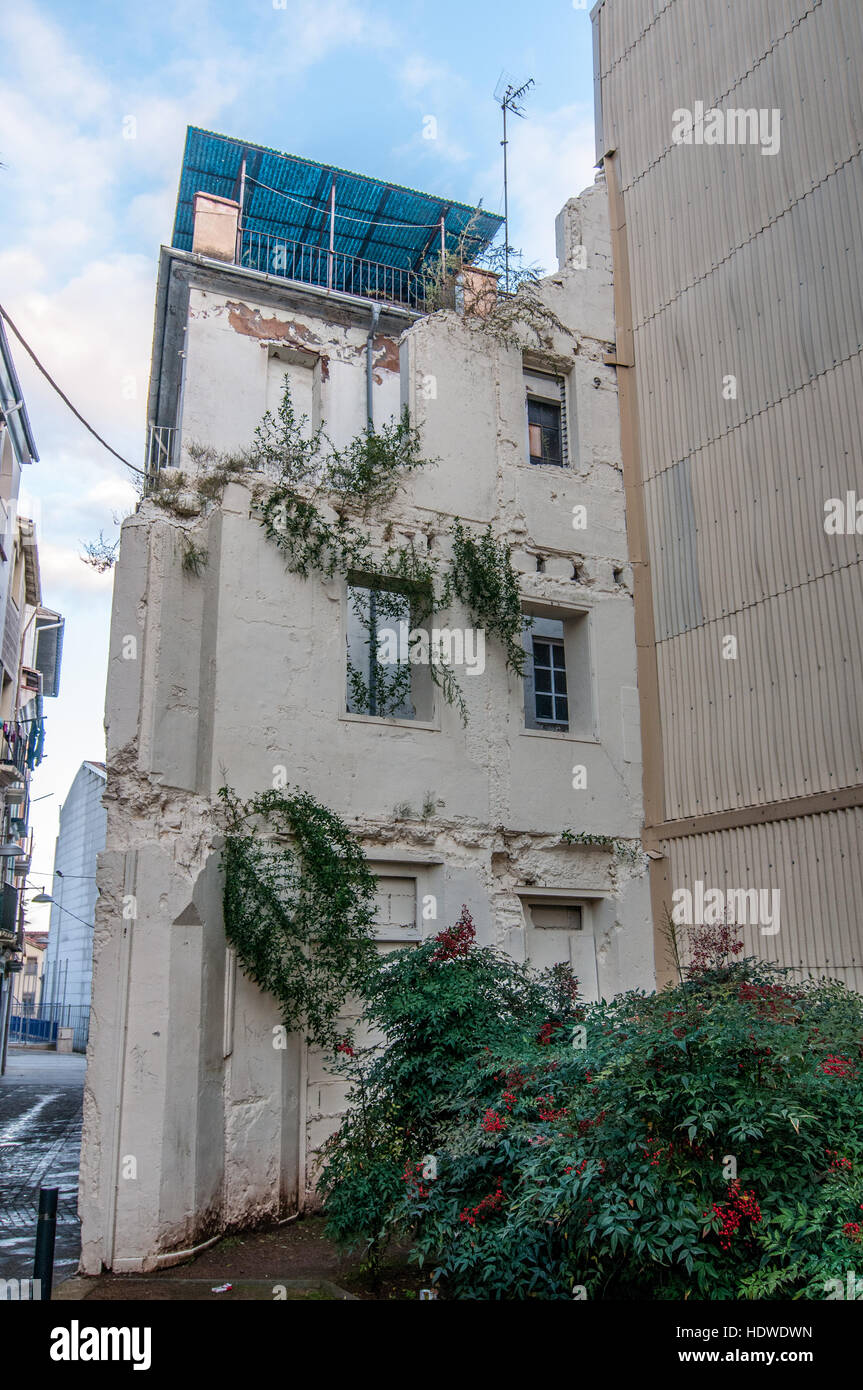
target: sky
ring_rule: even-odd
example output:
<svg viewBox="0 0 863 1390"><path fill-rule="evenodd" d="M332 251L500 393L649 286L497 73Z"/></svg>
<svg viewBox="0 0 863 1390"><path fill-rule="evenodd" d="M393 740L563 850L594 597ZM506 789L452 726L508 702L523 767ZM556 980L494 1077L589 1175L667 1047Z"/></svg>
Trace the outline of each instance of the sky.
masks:
<svg viewBox="0 0 863 1390"><path fill-rule="evenodd" d="M586 0L480 0L468 10L451 0L150 0L144 5L54 2L5 8L0 74L0 303L81 414L126 460L142 466L158 247L170 241L185 129L191 124L451 198L503 212L500 111L492 96L501 74L536 82L525 101L526 119L509 122L510 241L532 262L554 271L554 217L565 201L594 181L591 26ZM118 536L117 522L138 500L130 473L76 421L9 334L40 458L24 475L21 512L36 519L44 602L67 618L60 696L46 702L46 757L32 780L33 884L50 886L58 811L82 760L104 760L103 715L113 574L98 575L81 561L83 542ZM47 931L47 908L28 908L28 925Z"/></svg>

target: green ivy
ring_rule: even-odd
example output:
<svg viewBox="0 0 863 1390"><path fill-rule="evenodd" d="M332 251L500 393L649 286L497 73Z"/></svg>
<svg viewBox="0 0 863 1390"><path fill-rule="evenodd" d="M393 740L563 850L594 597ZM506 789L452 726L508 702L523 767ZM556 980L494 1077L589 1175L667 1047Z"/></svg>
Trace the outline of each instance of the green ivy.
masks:
<svg viewBox="0 0 863 1390"><path fill-rule="evenodd" d="M561 839L564 843L600 849L612 853L619 859L633 863L639 862L643 856L640 842L625 840L605 835L588 832L577 832L566 830L561 833Z"/></svg>
<svg viewBox="0 0 863 1390"><path fill-rule="evenodd" d="M510 669L523 674L526 656L521 640L523 621L518 584L506 543L495 539L491 527L475 536L456 518L452 527L453 558L448 568L417 552L413 542L389 546L381 557L364 522L371 511L385 507L408 474L433 462L422 455L419 432L405 410L398 421L365 431L340 449L332 445L320 427L310 432L307 417L295 414L287 376L278 412L267 412L257 428L251 448L238 454L222 456L195 444L189 448L199 467L194 480L179 474L163 479L154 497L167 510L177 508L190 488L196 509L220 498L228 482L248 473L263 474L269 481L258 486L254 505L266 536L283 554L289 571L305 578L315 573L331 579L337 573L382 595L397 589L410 597L412 626L421 626L437 610L448 609L454 596L462 601L476 624L502 643ZM348 667L348 689L356 709L396 710L410 691L410 671L400 662L394 672L375 671L373 691L356 667ZM456 674L439 658L430 662L431 677L447 702L458 709L463 723L467 724L467 706ZM206 561L206 552L200 551L194 572ZM318 501L329 504L326 515Z"/></svg>
<svg viewBox="0 0 863 1390"><path fill-rule="evenodd" d="M477 537L466 531L457 517L452 527L453 547L453 563L446 582L446 607L452 594L456 595L468 609L478 627L483 627L500 641L507 655L507 663L518 675L523 673L526 655L522 641L523 615L517 577L511 565L509 549L505 542L496 540L490 524L486 531Z"/></svg>
<svg viewBox="0 0 863 1390"><path fill-rule="evenodd" d="M333 1048L338 1032L335 1022L349 995L362 993L377 956L373 935L375 879L356 840L341 819L306 792L269 789L242 803L229 787L221 787L219 794L225 809L226 830L223 854L224 882L223 904L226 935L247 975L275 996L287 1031L304 1030L311 1041ZM262 822L268 837L261 837Z"/></svg>

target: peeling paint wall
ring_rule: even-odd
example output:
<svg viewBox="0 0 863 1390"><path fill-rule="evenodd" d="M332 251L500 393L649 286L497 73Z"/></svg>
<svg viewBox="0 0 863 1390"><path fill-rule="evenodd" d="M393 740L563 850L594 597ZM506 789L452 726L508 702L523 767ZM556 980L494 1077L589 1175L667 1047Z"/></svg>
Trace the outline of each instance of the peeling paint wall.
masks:
<svg viewBox="0 0 863 1390"><path fill-rule="evenodd" d="M345 696L346 584L291 575L251 512L251 486L231 483L220 506L183 524L146 501L126 524L115 588L108 695L108 843L101 865L81 1193L84 1270L154 1268L232 1226L281 1217L312 1201L317 1150L336 1124L344 1088L295 1037L279 1049L277 1008L235 966L222 926L215 793L226 780L244 797L271 785L277 768L345 818L361 840L376 874L395 883L402 904L415 892L412 938L397 924L381 947L437 932L469 904L480 940L544 964L550 938L532 925L531 902L581 902L586 926L571 959L590 962L591 989L604 995L653 982L648 879L642 867L597 848L562 844L563 828L638 841L642 815L631 580L626 547L615 375L603 358L614 332L605 191L600 183L566 208L558 226L563 268L542 283L541 294L564 324L540 361L566 377L570 467L532 466L527 451L524 365L538 366L537 343L501 344L451 311L416 320L384 310L373 346L374 414L378 426L407 404L434 465L412 474L371 533L380 550L405 538L445 559L453 516L493 530L510 544L528 610L588 624L580 680L593 708L589 738L525 728L523 686L489 638L483 674L459 673L470 719L466 727L436 690L431 718L410 722L347 714ZM306 373L328 435L340 445L365 427L368 305L340 305L318 292L278 291L253 274L220 287L212 269L188 274L181 438L228 450L247 446L266 406L273 361ZM209 554L197 577L182 570L181 524ZM444 617L449 627L466 627L469 616L456 608ZM573 529L574 507L587 508L587 528ZM584 246L584 269L571 253Z"/></svg>

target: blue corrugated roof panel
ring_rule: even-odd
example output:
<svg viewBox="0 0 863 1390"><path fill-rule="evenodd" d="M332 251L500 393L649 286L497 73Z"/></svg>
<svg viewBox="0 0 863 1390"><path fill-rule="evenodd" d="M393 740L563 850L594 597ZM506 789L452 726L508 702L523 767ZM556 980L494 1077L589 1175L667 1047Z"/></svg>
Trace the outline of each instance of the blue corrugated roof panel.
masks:
<svg viewBox="0 0 863 1390"><path fill-rule="evenodd" d="M325 248L329 241L329 198L335 183L335 252L406 270L418 271L425 260L438 254L440 244L439 225L443 215L448 249L453 251L470 226L465 242L466 259L474 260L491 241L503 223L501 216L464 204L189 126L187 132L172 241L173 246L187 251L192 249L194 195L200 191L235 200L239 198L242 164L246 163L243 226L246 231Z"/></svg>

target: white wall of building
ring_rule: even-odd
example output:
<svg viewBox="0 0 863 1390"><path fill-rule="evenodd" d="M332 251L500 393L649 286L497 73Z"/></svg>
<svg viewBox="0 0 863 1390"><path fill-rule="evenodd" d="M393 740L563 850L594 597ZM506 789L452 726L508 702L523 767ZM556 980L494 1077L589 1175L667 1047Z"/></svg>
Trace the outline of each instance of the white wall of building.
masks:
<svg viewBox="0 0 863 1390"><path fill-rule="evenodd" d="M490 523L512 550L526 610L562 622L587 718L573 734L525 728L523 683L490 638L483 674L460 673L469 724L435 692L427 718L389 721L346 712L347 582L292 575L253 514L251 483L230 485L221 504L183 522L148 501L124 524L113 611L108 699L108 845L100 860L95 942L94 1013L88 1064L80 1206L85 1271L152 1269L230 1227L282 1215L312 1202L317 1151L338 1120L344 1093L296 1036L286 1051L273 1047L277 1006L237 970L222 924L216 791L226 779L243 798L272 785L276 769L339 813L354 830L381 882L381 928L386 944L440 931L469 904L480 940L541 964L566 952L593 997L653 983L648 884L642 861L560 842L565 828L638 841L642 814L631 579L627 558L615 372L603 359L614 332L606 199L601 183L568 205L560 222L561 268L540 290L561 321L543 359L565 378L571 459L567 468L532 466L526 449L525 365L536 367L536 336L517 327L515 342L501 342L449 312L419 319L385 310L374 341L374 412L378 426L407 403L433 466L414 472L370 531L378 551L405 540L446 558L453 516L476 530ZM261 277L199 267L172 252L189 280L182 441L242 449L274 396L274 359L287 362L335 443L344 443L366 423L366 340L371 308L265 283ZM581 904L582 924L544 935L542 908ZM182 569L182 526L209 555L199 576ZM437 918L424 921L417 905L428 895L437 900ZM464 628L469 616L457 606L440 620ZM577 506L587 507L587 529L572 528ZM134 1158L135 1181L119 1176Z"/></svg>

